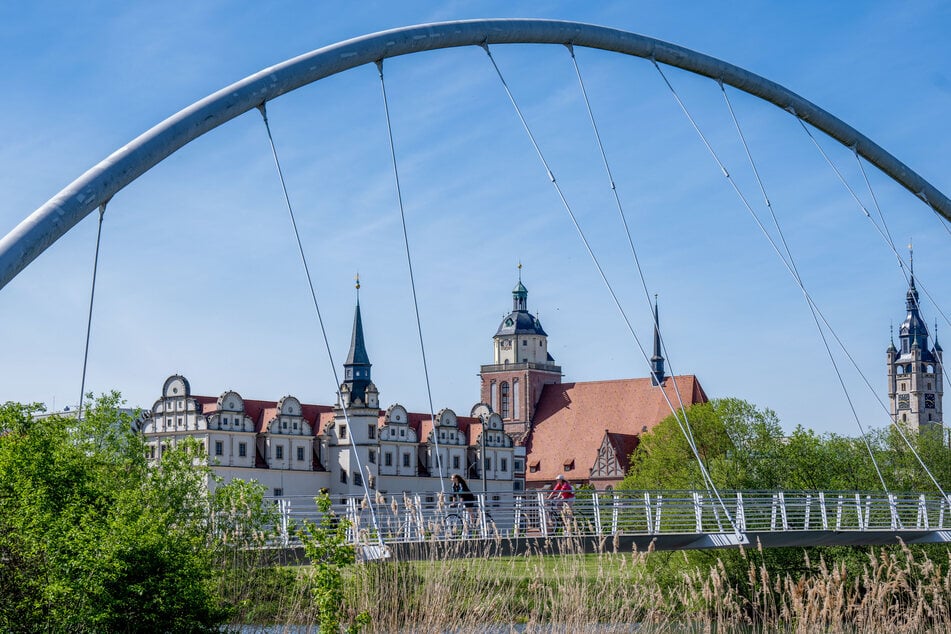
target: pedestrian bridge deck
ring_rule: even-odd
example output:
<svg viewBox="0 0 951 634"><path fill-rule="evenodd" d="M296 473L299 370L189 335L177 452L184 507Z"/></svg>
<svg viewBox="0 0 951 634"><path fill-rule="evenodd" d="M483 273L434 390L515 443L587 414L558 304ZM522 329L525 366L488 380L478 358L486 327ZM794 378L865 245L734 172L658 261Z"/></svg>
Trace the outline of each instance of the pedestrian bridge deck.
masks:
<svg viewBox="0 0 951 634"><path fill-rule="evenodd" d="M610 541L614 548L668 550L736 547L746 545L768 548L834 545L868 545L951 542L951 500L934 493L882 493L847 491L723 491L719 498L697 491L581 491L569 506L547 498L547 492L496 493L476 494L476 503L468 509L440 492L377 496L371 501L365 497L335 497L331 512L348 523L348 539L372 556L381 545L389 552L405 554L421 550L410 545L443 544L488 542L506 543L505 551L517 552L551 540L575 539L588 550L603 548ZM283 546L297 545L296 527L304 520L319 521L321 515L310 498L275 498L281 517L280 533Z"/></svg>

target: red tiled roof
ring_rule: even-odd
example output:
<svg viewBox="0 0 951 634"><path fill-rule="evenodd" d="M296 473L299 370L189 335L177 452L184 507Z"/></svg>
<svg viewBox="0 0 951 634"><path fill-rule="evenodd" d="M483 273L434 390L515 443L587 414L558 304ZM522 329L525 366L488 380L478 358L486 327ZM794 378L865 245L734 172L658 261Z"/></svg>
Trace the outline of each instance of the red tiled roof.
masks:
<svg viewBox="0 0 951 634"><path fill-rule="evenodd" d="M606 430L611 434L637 436L645 429L650 429L671 413L659 387L652 386L650 378L545 385L535 411L532 430L526 442L528 466L533 467L537 463L538 471L527 470L526 477L527 482L538 484L552 481L561 472L570 480L584 481L588 479ZM663 389L673 404L678 404L675 382L686 405L702 402L706 402L707 398L697 378L691 375L666 378ZM574 470L564 472L564 465L574 460ZM617 449L624 451L627 443L621 441Z"/></svg>
<svg viewBox="0 0 951 634"><path fill-rule="evenodd" d="M259 418L255 419L255 431L258 433L263 433L268 432L267 425L278 413L278 407L263 407L259 415Z"/></svg>
<svg viewBox="0 0 951 634"><path fill-rule="evenodd" d="M256 433L263 433L267 431L266 424L278 414L277 401L271 401L244 399L244 413L254 421ZM315 426L314 421L320 419L320 422L332 417L333 407L324 405L301 404L303 418L313 427L314 436L318 434L322 425ZM217 409L218 397L191 395L202 407L202 413L206 415L214 413Z"/></svg>
<svg viewBox="0 0 951 634"><path fill-rule="evenodd" d="M433 424L431 416L427 414L408 412L407 416L409 427L416 431L419 443L425 443L433 429ZM458 427L466 436L468 445L472 446L476 444L476 440L482 429L482 422L477 418L457 416L457 423Z"/></svg>
<svg viewBox="0 0 951 634"><path fill-rule="evenodd" d="M266 424L278 414L277 401L269 401L244 399L245 414L254 421L256 434L267 432ZM301 404L303 417L312 427L313 435L318 436L327 425L334 420L334 407L325 405L305 404ZM418 435L419 442L425 442L433 428L432 417L428 414L408 412L408 424ZM469 445L474 445L482 429L481 419L457 415L457 423L460 430L466 433ZM191 395L201 405L202 413L206 415L214 413L217 409L218 397ZM385 423L385 411L380 410L378 416L378 426L382 428Z"/></svg>

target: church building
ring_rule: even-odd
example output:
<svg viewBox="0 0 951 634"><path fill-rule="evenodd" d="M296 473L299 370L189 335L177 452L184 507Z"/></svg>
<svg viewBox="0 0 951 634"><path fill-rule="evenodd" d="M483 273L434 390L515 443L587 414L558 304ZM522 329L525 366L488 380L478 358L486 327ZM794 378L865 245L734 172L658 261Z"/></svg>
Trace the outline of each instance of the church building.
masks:
<svg viewBox="0 0 951 634"><path fill-rule="evenodd" d="M890 413L893 421L913 431L920 431L941 426L943 421L942 407L943 389L943 376L942 349L935 336L934 346L929 347L929 332L920 312L919 295L915 285L912 254L909 288L906 293L906 316L899 329L900 348L896 347L893 338L886 352L887 360L888 391L890 403Z"/></svg>
<svg viewBox="0 0 951 634"><path fill-rule="evenodd" d="M481 397L499 417L517 444L517 466L524 467L525 488L540 488L551 483L560 473L575 484L590 484L599 489L614 486L622 480L629 466L629 459L638 442L639 436L671 414L670 403L679 408L681 398L685 407L708 400L697 378L693 375L666 377L660 341L657 305L654 314L654 347L649 378L563 383L561 369L548 351L548 337L537 316L528 311L527 290L520 278L512 293L513 310L504 317L493 339L493 363L481 366Z"/></svg>

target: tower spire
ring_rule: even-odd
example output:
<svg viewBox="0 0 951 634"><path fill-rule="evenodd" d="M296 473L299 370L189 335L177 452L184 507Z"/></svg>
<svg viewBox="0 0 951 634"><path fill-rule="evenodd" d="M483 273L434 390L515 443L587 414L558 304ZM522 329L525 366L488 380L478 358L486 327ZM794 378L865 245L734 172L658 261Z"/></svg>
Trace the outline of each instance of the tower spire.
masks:
<svg viewBox="0 0 951 634"><path fill-rule="evenodd" d="M513 290L513 312L527 312L527 289L523 284L521 278L521 273L522 265L519 260L517 267L518 273L518 281L516 286Z"/></svg>
<svg viewBox="0 0 951 634"><path fill-rule="evenodd" d="M913 241L910 237L908 247L909 251L910 265L910 286L914 289L914 271L913 248Z"/></svg>
<svg viewBox="0 0 951 634"><path fill-rule="evenodd" d="M662 384L665 378L664 363L664 359L661 353L661 342L659 330L659 320L658 297L655 293L654 312L654 346L653 355L651 359L651 375L652 385L658 385Z"/></svg>
<svg viewBox="0 0 951 634"><path fill-rule="evenodd" d="M358 273L356 277L355 288L357 293L350 349L344 365L345 373L345 383L350 387L350 402L354 403L357 399L366 402L366 388L371 380L371 364L366 350L359 299L360 282Z"/></svg>

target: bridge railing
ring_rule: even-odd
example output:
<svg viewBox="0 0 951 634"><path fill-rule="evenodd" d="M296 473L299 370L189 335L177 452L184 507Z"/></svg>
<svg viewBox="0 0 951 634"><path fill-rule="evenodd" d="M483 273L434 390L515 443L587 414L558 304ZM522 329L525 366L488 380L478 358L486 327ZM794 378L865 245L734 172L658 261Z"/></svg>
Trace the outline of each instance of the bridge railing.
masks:
<svg viewBox="0 0 951 634"><path fill-rule="evenodd" d="M354 543L392 543L451 540L530 537L547 537L558 534L585 536L758 533L808 531L934 531L951 529L951 501L937 494L840 491L722 491L720 501L705 491L603 491L579 490L571 502L548 498L550 491L498 492L475 494L476 500L468 506L438 492L389 495L377 494L372 500L362 496L332 496L331 514L348 521L348 538ZM305 520L320 522L321 516L312 497L284 497L270 500L278 506L280 525L275 527L284 545L296 544L298 529Z"/></svg>

